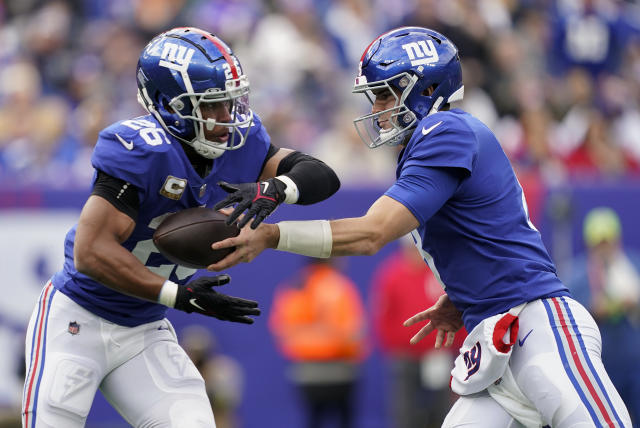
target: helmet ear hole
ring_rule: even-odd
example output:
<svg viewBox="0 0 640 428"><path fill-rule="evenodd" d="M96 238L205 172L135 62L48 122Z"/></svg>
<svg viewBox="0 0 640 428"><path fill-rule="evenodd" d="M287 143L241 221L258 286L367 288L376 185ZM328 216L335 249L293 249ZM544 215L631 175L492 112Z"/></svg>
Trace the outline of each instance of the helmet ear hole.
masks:
<svg viewBox="0 0 640 428"><path fill-rule="evenodd" d="M437 88L438 85L437 84L433 84L425 89L422 93L422 96L430 96L434 93Z"/></svg>
<svg viewBox="0 0 640 428"><path fill-rule="evenodd" d="M170 104L167 99L163 97L161 101L164 109L171 114L175 114L176 113L175 110Z"/></svg>

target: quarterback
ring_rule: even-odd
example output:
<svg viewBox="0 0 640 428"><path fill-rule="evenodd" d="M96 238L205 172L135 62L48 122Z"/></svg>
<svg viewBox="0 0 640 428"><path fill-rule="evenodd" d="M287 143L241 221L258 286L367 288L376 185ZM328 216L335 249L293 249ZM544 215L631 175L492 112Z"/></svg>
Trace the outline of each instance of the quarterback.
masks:
<svg viewBox="0 0 640 428"><path fill-rule="evenodd" d="M46 284L34 309L26 336L26 374L22 407L23 427L83 428L98 387L123 418L134 427L216 427L202 377L178 343L172 324L164 317L168 307L249 325L260 312L257 302L224 295L211 288L229 283L229 275L193 277L195 270L172 264L157 251L152 240L153 231L168 214L192 207L225 204L227 194L249 211L241 221L255 227L281 203L310 204L327 198L340 187L334 171L320 161L302 153L274 146L261 122L248 105L249 82L236 57L221 39L198 28L176 28L153 38L141 53L136 72L138 99L149 114L112 124L100 133L91 159L95 170L92 193L81 212L78 223L65 236L65 265Z"/></svg>
<svg viewBox="0 0 640 428"><path fill-rule="evenodd" d="M511 166L494 134L474 116L449 105L463 97L462 72L457 48L443 34L421 27L401 27L379 36L363 52L353 92L366 94L373 105L371 113L355 120L356 128L368 146L401 146L395 182L360 218L263 224L254 231L244 228L239 236L213 244L213 249L237 245L236 251L208 269L219 270L253 258L266 247L316 257L375 254L383 245L410 233L422 257L440 281L446 294L432 307L407 320L406 324L431 320L411 341L415 342L437 329L436 346L452 344L454 333L464 324L469 334L452 371L452 389L461 396L447 415L443 427L513 427L517 426L590 427L631 427L628 411L608 377L600 358L601 341L597 326L585 308L575 301L559 278L538 232L530 220L524 194Z"/></svg>

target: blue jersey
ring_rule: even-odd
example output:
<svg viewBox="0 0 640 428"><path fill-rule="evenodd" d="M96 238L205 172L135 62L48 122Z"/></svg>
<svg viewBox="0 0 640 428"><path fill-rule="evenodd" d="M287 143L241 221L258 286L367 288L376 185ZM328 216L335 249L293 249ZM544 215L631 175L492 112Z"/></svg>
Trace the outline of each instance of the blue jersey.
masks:
<svg viewBox="0 0 640 428"><path fill-rule="evenodd" d="M180 143L163 129L153 116L149 115L115 123L100 132L92 157L94 168L129 183L138 189L140 202L136 225L130 236L122 245L152 271L179 284L185 284L196 270L174 265L159 253L152 241L153 232L167 215L187 208L201 206L211 207L228 195L216 183L222 180L233 183L256 182L262 170L271 140L256 114L245 144L239 149L225 152L222 156L213 160L212 171L204 178L200 177L188 159ZM126 326L133 326L161 319L165 316L166 306L122 294L78 272L74 267L73 252L77 224L67 233L65 241L65 262L62 270L55 274L52 281L55 287L84 308L112 322Z"/></svg>
<svg viewBox="0 0 640 428"><path fill-rule="evenodd" d="M418 248L456 307L463 312L463 319L468 332L485 318L508 310L521 303L545 297L568 295L567 289L557 277L555 267L542 242L540 234L529 219L528 212L522 189L508 160L494 134L481 122L466 112L456 109L433 114L423 118L399 158L397 170L397 181L385 194L405 205L421 224L412 234ZM421 185L432 171L450 170L454 167L460 178L439 207L430 206L430 196Z"/></svg>

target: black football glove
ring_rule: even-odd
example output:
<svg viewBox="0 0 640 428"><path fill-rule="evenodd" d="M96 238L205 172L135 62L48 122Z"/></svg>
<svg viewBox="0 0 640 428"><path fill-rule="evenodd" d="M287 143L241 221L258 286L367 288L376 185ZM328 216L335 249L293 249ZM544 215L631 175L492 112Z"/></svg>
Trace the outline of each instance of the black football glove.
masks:
<svg viewBox="0 0 640 428"><path fill-rule="evenodd" d="M248 210L242 220L238 222L238 227L242 229L252 218L256 217L251 224L251 229L256 229L261 222L276 209L278 205L284 201L286 196L285 194L286 184L276 178L272 178L265 181L254 183L231 184L222 181L217 184L229 194L225 199L217 203L213 208L217 210L230 206L237 203L235 208L226 221L227 225L234 223L241 214L246 210Z"/></svg>
<svg viewBox="0 0 640 428"><path fill-rule="evenodd" d="M196 312L222 320L248 324L252 324L254 321L249 315L260 316L260 310L256 301L248 300L230 296L217 292L211 287L220 286L226 284L230 281L230 275L222 274L224 275L201 277L192 281L183 286L178 287L175 304L175 308L189 313Z"/></svg>

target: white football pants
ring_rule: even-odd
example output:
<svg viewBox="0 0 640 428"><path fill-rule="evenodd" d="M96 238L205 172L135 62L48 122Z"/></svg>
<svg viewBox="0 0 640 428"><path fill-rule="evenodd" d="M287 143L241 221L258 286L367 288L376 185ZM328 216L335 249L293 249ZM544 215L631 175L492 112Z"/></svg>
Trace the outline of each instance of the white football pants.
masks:
<svg viewBox="0 0 640 428"><path fill-rule="evenodd" d="M619 427L631 427L631 420L625 405L610 380L601 361L601 336L595 321L584 307L571 298L560 297L533 301L527 304L519 316L519 333L509 362L510 378L477 394L459 397L444 421L443 427L462 427L511 428L549 425L554 428ZM543 423L537 424L530 422L537 418Z"/></svg>
<svg viewBox="0 0 640 428"><path fill-rule="evenodd" d="M95 393L98 388L117 411L134 427L166 427L215 428L214 416L206 393L203 379L183 349L179 346L174 329L167 319L134 327L125 327L110 322L86 310L58 291L49 282L45 287L31 317L26 336L26 374L22 407L22 423L24 428L69 428L84 427Z"/></svg>

